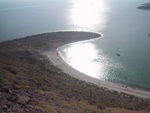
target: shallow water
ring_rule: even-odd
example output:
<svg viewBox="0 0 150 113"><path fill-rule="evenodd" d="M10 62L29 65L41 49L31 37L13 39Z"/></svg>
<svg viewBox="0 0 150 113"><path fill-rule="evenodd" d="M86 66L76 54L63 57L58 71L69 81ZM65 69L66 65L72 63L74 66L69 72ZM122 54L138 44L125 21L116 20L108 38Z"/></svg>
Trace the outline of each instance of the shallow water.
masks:
<svg viewBox="0 0 150 113"><path fill-rule="evenodd" d="M144 3L148 3L149 0L110 0L92 0L38 0L1 0L0 3L0 41L9 40L26 36L45 32L49 32L67 30L73 30L98 32L103 34L103 37L89 41L85 41L77 43L69 44L62 47L59 51L64 60L72 66L78 70L86 74L101 80L107 80L137 87L145 88L150 89L150 49L150 37L148 36L150 27L150 14L149 16L150 11L148 11L137 9L137 7Z"/></svg>
<svg viewBox="0 0 150 113"><path fill-rule="evenodd" d="M149 90L150 88L150 49L149 51L150 45L150 37L148 36L150 27L149 19L150 21L150 14L149 16L150 11L145 11L137 9L136 8L138 5L144 3L144 1L140 2L141 1L120 1L122 2L116 1L116 5L114 2L107 2L109 11L105 12L105 16L108 19L106 23L103 23L106 27L99 31L104 35L102 38L88 42L88 41L70 44L62 47L60 55L62 56L64 60L76 69L86 74L99 79L103 80L107 80L113 82L121 83L135 87L147 89ZM149 1L145 1L145 3L147 2Z"/></svg>

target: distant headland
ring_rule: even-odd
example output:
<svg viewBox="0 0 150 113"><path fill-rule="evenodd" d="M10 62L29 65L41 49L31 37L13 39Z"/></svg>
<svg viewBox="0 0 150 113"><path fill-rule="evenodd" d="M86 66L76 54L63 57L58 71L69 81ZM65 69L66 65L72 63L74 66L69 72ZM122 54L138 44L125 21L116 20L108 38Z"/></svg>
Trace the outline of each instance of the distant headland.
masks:
<svg viewBox="0 0 150 113"><path fill-rule="evenodd" d="M147 4L143 4L140 6L136 8L140 9L145 10L150 10L150 3L145 3Z"/></svg>

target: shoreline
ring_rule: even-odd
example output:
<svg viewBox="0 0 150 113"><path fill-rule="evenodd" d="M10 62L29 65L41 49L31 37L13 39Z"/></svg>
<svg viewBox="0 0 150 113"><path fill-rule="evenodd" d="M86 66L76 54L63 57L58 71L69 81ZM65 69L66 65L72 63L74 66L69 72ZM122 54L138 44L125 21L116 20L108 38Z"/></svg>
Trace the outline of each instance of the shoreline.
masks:
<svg viewBox="0 0 150 113"><path fill-rule="evenodd" d="M51 112L56 113L61 112L65 113L69 111L71 113L78 112L82 113L86 112L93 113L102 112L109 113L111 112L116 113L120 112L129 113L149 113L150 103L150 99L142 98L135 96L129 95L125 93L120 93L114 90L109 90L101 85L106 85L111 88L106 82L103 82L90 77L83 74L74 69L67 64L62 59L59 55L57 48L65 44L77 41L85 40L99 37L100 35L94 33L84 32L69 32L47 33L29 36L21 39L17 39L10 41L0 43L0 92L1 99L0 106L0 112L24 112L43 113L47 113ZM50 56L49 60L47 55L51 55ZM70 72L70 75L66 74Z"/></svg>
<svg viewBox="0 0 150 113"><path fill-rule="evenodd" d="M86 38L88 39L81 37L81 39L79 35L77 42L76 40L72 40L71 42L65 42L61 43L57 42L55 46L51 49L47 49L41 52L44 56L45 54L53 64L55 66L59 67L64 72L68 74L72 77L76 78L80 80L82 80L86 82L94 84L103 88L107 88L108 90L112 90L122 93L124 93L138 97L145 98L149 98L150 100L150 91L148 91L136 88L133 88L129 86L126 87L125 85L121 84L113 83L108 81L104 81L94 78L82 73L77 70L73 68L63 60L59 54L58 50L57 49L62 46L69 43L79 42L80 41L92 39L97 38L99 37L89 38L90 37ZM67 33L71 33L69 32L64 32ZM72 36L75 37L75 34Z"/></svg>

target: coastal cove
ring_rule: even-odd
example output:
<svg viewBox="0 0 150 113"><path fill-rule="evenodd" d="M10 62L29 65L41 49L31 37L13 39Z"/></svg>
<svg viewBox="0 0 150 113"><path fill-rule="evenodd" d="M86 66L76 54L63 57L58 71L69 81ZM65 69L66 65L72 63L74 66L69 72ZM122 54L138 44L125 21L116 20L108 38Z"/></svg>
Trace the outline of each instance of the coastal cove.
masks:
<svg viewBox="0 0 150 113"><path fill-rule="evenodd" d="M29 112L36 113L150 113L150 13L150 0L0 0L0 75L0 113L31 113Z"/></svg>
<svg viewBox="0 0 150 113"><path fill-rule="evenodd" d="M106 81L103 81L92 77L82 73L77 70L76 70L73 68L62 59L58 50L57 49L62 46L68 43L65 43L67 42L60 43L62 42L58 42L54 44L53 49L48 49L49 46L52 47L48 44L44 45L44 48L47 48L41 51L42 54L48 56L48 57L52 63L56 66L57 66L61 69L66 73L67 73L71 76L84 81L98 85L98 86L108 88L110 90L114 90L120 92L122 92L128 94L134 95L139 97L150 98L150 91L143 90L133 87L135 88L121 84L114 83ZM87 40L94 38L98 38L100 36L99 34L95 35L95 33L92 37L92 34L88 33L87 32L87 36L85 32L68 32L68 34L64 32L65 33L62 33L60 38L64 36L65 37L71 36L72 37L71 39L72 41L69 43L73 42ZM85 33L85 36L83 35L84 36L81 35ZM73 40L76 39L76 38L79 40ZM68 42L68 40L66 41ZM69 34L71 35L68 35Z"/></svg>
<svg viewBox="0 0 150 113"><path fill-rule="evenodd" d="M83 113L87 110L87 113L105 112L106 113L114 112L115 113L119 112L130 113L149 113L150 101L149 97L149 92L136 89L132 89L123 87L117 84L114 84L103 81L98 80L83 74L72 68L63 61L57 52L57 48L65 44L72 43L77 41L90 40L94 40L102 35L94 33L86 32L74 32L70 31L68 32L62 32L48 33L30 36L21 39L17 39L10 41L0 43L0 92L2 100L0 103L0 112L20 112L45 113L49 113L68 112L72 113L81 111Z"/></svg>
<svg viewBox="0 0 150 113"><path fill-rule="evenodd" d="M143 4L150 3L146 0L138 0L134 1L128 0L122 0L121 2L118 0L95 0L95 3L91 0L87 2L76 0L61 0L61 2L58 0L40 0L36 1L34 0L30 0L22 1L14 0L10 2L10 0L0 0L0 14L2 15L0 19L0 41L5 41L27 36L29 35L38 34L49 32L64 31L88 31L100 33L103 33L103 38L99 38L86 43L83 42L75 43L59 48L59 55L61 51L61 57L67 61L69 59L72 64L75 62L76 66L72 66L81 72L94 77L104 80L114 82L119 84L123 84L142 89L146 90L150 90L150 75L149 77L150 69L149 71L150 63L150 54L149 50L150 46L150 41L149 34L150 24L149 20L150 20L149 10L143 10L136 8ZM82 54L85 52L80 52L76 49L82 47L78 50L87 51L88 54L88 48L91 47L89 52L91 51L95 52L94 54L90 53L93 57L89 59L89 54L87 59L83 59L88 55ZM80 60L85 62L83 63L78 61L75 56L71 56L71 60L67 57L69 53L65 52L66 50L70 52L69 55L74 54L78 55L77 58L83 58ZM86 71L85 66L80 64L86 64L89 63L88 71ZM82 68L84 69L84 72L76 68L77 67ZM87 73L92 71L96 73ZM92 61L85 63L87 61ZM93 56L96 55L96 57Z"/></svg>

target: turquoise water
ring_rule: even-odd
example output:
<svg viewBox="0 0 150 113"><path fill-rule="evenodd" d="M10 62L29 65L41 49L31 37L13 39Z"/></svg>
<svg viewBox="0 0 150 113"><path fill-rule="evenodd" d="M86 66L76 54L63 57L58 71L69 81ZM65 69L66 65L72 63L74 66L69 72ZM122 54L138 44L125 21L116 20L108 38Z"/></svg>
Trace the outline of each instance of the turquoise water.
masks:
<svg viewBox="0 0 150 113"><path fill-rule="evenodd" d="M150 11L137 9L137 7L144 3L148 3L150 1L148 0L95 0L42 0L0 0L0 41L9 40L26 36L45 32L49 32L67 30L73 30L98 32L104 35L100 38L95 40L87 41L66 45L59 49L59 51L63 59L69 64L78 70L88 75L102 80L106 80L142 88L150 89L150 49L150 37L147 35L150 34L150 14L149 16ZM120 56L116 55L119 54Z"/></svg>

